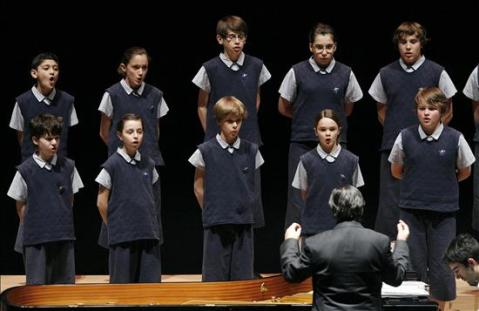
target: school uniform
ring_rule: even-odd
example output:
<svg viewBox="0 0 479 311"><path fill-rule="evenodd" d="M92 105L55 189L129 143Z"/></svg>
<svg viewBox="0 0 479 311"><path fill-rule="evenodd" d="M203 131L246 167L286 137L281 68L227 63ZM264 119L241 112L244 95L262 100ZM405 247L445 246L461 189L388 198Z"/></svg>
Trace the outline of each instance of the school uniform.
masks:
<svg viewBox="0 0 479 311"><path fill-rule="evenodd" d="M155 162L150 158L143 156L138 152L132 159L123 149L119 148L102 166L102 170L96 179L99 184L110 190L107 212L108 218L107 229L110 252L109 259L110 283L161 282L160 239L157 210L155 205L153 184L158 180L158 175L155 169Z"/></svg>
<svg viewBox="0 0 479 311"><path fill-rule="evenodd" d="M472 227L475 232L476 238L479 237L479 164L477 160L474 164L473 175L473 202L472 223ZM477 65L470 75L467 81L463 91L464 95L470 99L474 101L479 101L479 67ZM479 158L479 121L476 120L475 125L475 133L473 138L475 155L476 159Z"/></svg>
<svg viewBox="0 0 479 311"><path fill-rule="evenodd" d="M36 150L31 138L29 123L32 118L42 113L48 113L63 118L64 126L61 135L61 139L62 143L58 152L59 156L66 156L67 152L69 127L79 124L74 105L74 97L66 92L54 88L49 95L45 96L34 86L29 90L18 96L13 110L9 126L14 129L23 133L24 137L21 147L22 162L30 157Z"/></svg>
<svg viewBox="0 0 479 311"><path fill-rule="evenodd" d="M315 148L317 144L317 138L314 132L314 122L317 115L324 109L332 109L337 113L342 123L342 134L338 141L345 146L347 142L347 118L344 110L346 102L354 103L362 98L363 94L354 74L350 67L334 60L324 69L320 69L313 57L294 65L284 78L279 91L280 95L291 103L293 109L288 166L288 203L285 224L285 228L294 222L300 222L299 210L304 209L304 204L299 192L291 185L301 155Z"/></svg>
<svg viewBox="0 0 479 311"><path fill-rule="evenodd" d="M204 198L202 216L202 220L204 231L204 237L202 277L203 281L214 281L252 279L254 275L253 265L254 261L253 231L252 227L254 223L254 206L257 200L257 194L255 190L255 170L264 162L256 144L238 138L232 146L228 145L218 134L216 137L198 146L197 150L188 161L196 167L205 170L204 185Z"/></svg>
<svg viewBox="0 0 479 311"><path fill-rule="evenodd" d="M240 100L245 106L249 116L243 122L240 131L240 137L261 146L263 144L259 127L256 103L258 91L261 85L270 79L271 75L261 59L245 54L243 51L236 62L231 61L226 54L222 53L206 62L203 65L195 76L192 81L195 85L209 94L207 106L207 121L204 142L216 136L219 130L213 111L213 107L218 100L225 96L233 96ZM260 200L255 207L254 212L255 222L254 227L257 228L263 227L265 223L262 201ZM256 170L256 192L261 199L261 177L260 170Z"/></svg>
<svg viewBox="0 0 479 311"><path fill-rule="evenodd" d="M293 187L307 192L306 201L304 207L300 212L301 216L302 231L301 232L302 236L310 236L334 228L336 224L336 220L332 213L329 203L329 198L332 191L336 187L348 184L357 187L363 186L364 182L359 165L359 158L352 153L338 145L328 155L318 143L318 147L302 155L293 181Z"/></svg>
<svg viewBox="0 0 479 311"><path fill-rule="evenodd" d="M389 236L393 241L396 237L396 225L399 219L398 199L399 195L399 182L391 175L388 157L395 140L401 129L418 124L414 101L415 96L420 88L435 86L439 87L447 98L451 98L457 91L448 75L442 66L421 56L413 66L408 66L400 59L382 68L369 89L369 93L378 103L387 104L386 114L384 121L382 140L380 150L381 154L380 167L380 181L379 202L375 225L375 230Z"/></svg>
<svg viewBox="0 0 479 311"><path fill-rule="evenodd" d="M460 169L470 166L475 160L471 150L461 133L453 129L440 124L432 135L428 136L420 126L412 126L401 131L394 145L389 158L390 162L404 165L403 177L400 182L401 189L399 198L400 218L408 224L411 232L408 241L410 249L412 267L421 280L429 284L431 296L437 299L447 301L455 299L455 281L453 273L442 259L449 244L456 235L456 225L455 214L459 207L459 187L456 175L456 168Z"/></svg>
<svg viewBox="0 0 479 311"><path fill-rule="evenodd" d="M107 146L109 157L116 152L121 143L116 134L117 124L126 113L136 113L142 117L144 129L144 139L139 151L145 156L152 158L159 172L159 167L165 165L158 143L159 131L159 119L167 114L169 109L164 99L162 91L151 85L143 82L137 90L133 90L124 79L108 88L104 94L98 109L112 120ZM157 210L159 229L162 233L161 208L161 183L159 179L154 185L154 193L158 211ZM98 241L99 245L108 248L106 229L103 223ZM161 233L160 235L160 245L163 242Z"/></svg>
<svg viewBox="0 0 479 311"><path fill-rule="evenodd" d="M27 284L47 284L74 283L75 274L74 251L73 243L75 239L72 204L73 195L83 186L81 179L75 168L73 160L55 155L49 163L46 162L35 153L20 165L9 189L7 195L19 202L26 202L23 221L22 241Z"/></svg>

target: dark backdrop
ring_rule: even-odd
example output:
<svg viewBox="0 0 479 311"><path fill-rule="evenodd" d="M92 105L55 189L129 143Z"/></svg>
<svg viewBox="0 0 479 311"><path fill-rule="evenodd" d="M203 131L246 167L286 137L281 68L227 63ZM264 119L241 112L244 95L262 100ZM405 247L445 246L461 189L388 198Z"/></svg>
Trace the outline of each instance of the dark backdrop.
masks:
<svg viewBox="0 0 479 311"><path fill-rule="evenodd" d="M218 19L227 14L241 15L247 22L250 30L245 51L263 59L273 78L262 87L262 101L259 118L265 146L261 149L266 162L262 170L266 227L256 231L256 265L259 272L279 272L278 248L282 240L287 187L287 155L290 122L277 112L278 87L292 64L309 57L308 31L318 20L331 24L337 31L339 42L336 59L352 66L365 95L357 105L350 119L349 149L358 155L366 183L362 190L367 202L364 224L372 228L376 213L378 186L378 148L382 131L376 117L375 103L366 92L380 67L399 57L391 41L393 31L403 20L417 20L425 26L432 40L425 50L426 56L445 66L459 91L454 98L454 118L451 125L464 133L469 142L473 132L471 104L462 94L467 77L479 60L477 46L478 30L477 23L478 1L448 2L447 6L400 2L385 2L381 5L365 3L314 1L295 1L283 6L242 1L237 5L220 2L205 2L193 5L184 2L168 3L168 10L165 2L132 1L127 3L111 3L112 8L98 9L97 4L78 1L22 3L3 0L1 7L1 61L4 72L1 91L3 132L1 188L1 274L23 274L21 256L12 250L18 223L14 202L6 194L20 156L15 133L8 125L16 95L28 90L33 83L29 74L30 60L39 52L49 50L57 53L60 59L61 73L58 87L74 95L80 124L72 129L69 141L70 156L75 160L85 186L75 198L76 254L77 274L107 274L107 251L95 244L101 221L96 206L97 185L94 181L100 165L106 158L106 149L98 136L100 116L97 108L105 88L118 81L116 67L123 51L134 44L145 47L152 57L147 81L163 90L171 112L162 119L160 144L167 166L161 170L163 197L163 215L165 242L163 248L163 272L170 273L201 273L202 239L201 213L193 194L193 167L186 161L203 137L196 110L197 88L190 82L203 62L218 54L220 49L215 40L215 27ZM472 184L470 179L461 184L461 210L458 214L458 232L470 231Z"/></svg>

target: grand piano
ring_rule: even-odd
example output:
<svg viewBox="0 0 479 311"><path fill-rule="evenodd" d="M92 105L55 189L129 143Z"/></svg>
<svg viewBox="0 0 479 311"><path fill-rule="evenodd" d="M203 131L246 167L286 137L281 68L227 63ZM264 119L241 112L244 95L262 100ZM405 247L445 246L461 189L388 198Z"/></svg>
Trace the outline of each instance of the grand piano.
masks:
<svg viewBox="0 0 479 311"><path fill-rule="evenodd" d="M212 310L216 311L229 310L243 311L261 310L280 311L287 310L302 311L311 310L312 288L311 278L296 284L286 282L281 275L277 275L253 280L224 282L211 282L205 283L195 282L162 283L144 284L91 284L57 285L20 286L9 288L1 294L1 311L25 310L32 311L42 311L50 309L71 311L74 307L84 310L114 309L120 311L145 309L146 310L182 310L186 311L199 310ZM423 297L410 297L406 298L391 298L383 299L383 310L399 310L403 311L422 310L437 310L437 306Z"/></svg>

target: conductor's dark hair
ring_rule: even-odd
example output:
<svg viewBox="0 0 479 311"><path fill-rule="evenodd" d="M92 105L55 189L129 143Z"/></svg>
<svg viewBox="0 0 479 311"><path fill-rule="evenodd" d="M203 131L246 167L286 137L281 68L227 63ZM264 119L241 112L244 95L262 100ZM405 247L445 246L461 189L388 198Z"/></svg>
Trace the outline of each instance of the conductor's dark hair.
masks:
<svg viewBox="0 0 479 311"><path fill-rule="evenodd" d="M336 217L337 222L350 221L360 221L364 211L365 201L360 191L356 187L349 185L344 186L333 189L330 196L329 203L332 210L332 214Z"/></svg>
<svg viewBox="0 0 479 311"><path fill-rule="evenodd" d="M475 239L469 234L465 233L459 235L452 240L447 249L443 258L446 263L459 263L465 266L469 266L468 259L472 258L477 261L479 261L479 242Z"/></svg>

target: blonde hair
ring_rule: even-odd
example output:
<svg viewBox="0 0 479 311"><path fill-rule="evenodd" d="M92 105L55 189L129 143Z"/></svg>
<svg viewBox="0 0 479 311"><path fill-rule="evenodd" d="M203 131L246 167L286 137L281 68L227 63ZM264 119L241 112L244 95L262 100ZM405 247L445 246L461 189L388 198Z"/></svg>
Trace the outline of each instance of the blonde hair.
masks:
<svg viewBox="0 0 479 311"><path fill-rule="evenodd" d="M216 119L218 123L221 123L228 115L232 114L237 117L241 118L243 121L247 116L247 111L245 106L240 100L233 96L225 96L218 100L214 106L213 111Z"/></svg>
<svg viewBox="0 0 479 311"><path fill-rule="evenodd" d="M449 108L449 100L439 88L435 87L429 87L425 88L420 88L418 92L415 97L415 102L416 102L415 106L416 110L420 104L424 104L429 105L438 109L441 115L445 114Z"/></svg>

